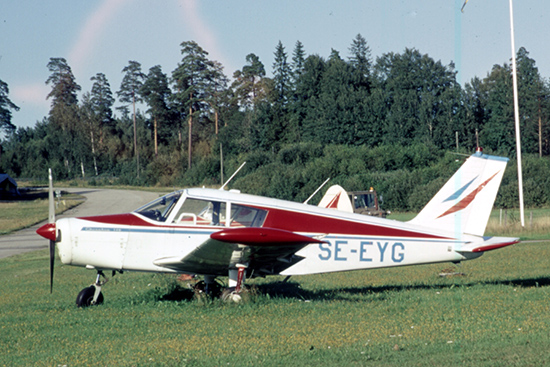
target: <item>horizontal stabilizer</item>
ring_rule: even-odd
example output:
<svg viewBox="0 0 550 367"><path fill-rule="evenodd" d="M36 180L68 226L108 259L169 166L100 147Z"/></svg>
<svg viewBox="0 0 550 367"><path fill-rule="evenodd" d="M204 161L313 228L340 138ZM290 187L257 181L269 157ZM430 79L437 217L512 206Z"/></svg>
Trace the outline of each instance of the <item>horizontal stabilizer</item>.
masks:
<svg viewBox="0 0 550 367"><path fill-rule="evenodd" d="M488 251L493 250L515 244L519 242L519 238L501 237L485 237L483 242L474 242L466 245L460 246L462 247L456 251L461 252L471 252L475 253Z"/></svg>

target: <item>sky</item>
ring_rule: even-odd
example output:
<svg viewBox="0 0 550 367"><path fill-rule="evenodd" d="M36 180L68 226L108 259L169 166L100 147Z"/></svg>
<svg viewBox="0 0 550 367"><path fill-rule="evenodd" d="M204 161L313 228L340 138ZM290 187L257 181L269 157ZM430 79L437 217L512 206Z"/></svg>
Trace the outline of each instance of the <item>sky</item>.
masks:
<svg viewBox="0 0 550 367"><path fill-rule="evenodd" d="M46 65L53 56L66 58L83 93L92 90L90 78L99 73L105 74L115 97L123 76L122 69L132 60L139 62L144 73L159 64L165 74L170 75L181 60L181 42L193 40L209 53L209 58L221 62L228 77L246 64L246 56L251 53L258 55L270 76L272 71L275 47L281 40L290 61L297 40L302 43L307 55L316 54L327 58L333 48L346 60L349 56L349 47L358 33L367 40L373 60L388 52L401 53L407 48L414 48L447 66L454 61L458 81L463 85L475 77L484 78L494 65L508 63L512 56L511 42L509 0L469 0L461 13L464 0L279 0L275 1L263 0L89 0L85 1L63 0L38 1L34 0L7 1L0 2L0 79L9 85L9 97L21 110L13 112L12 122L18 127L33 126L47 116L51 101L45 98L52 88L44 83L50 75ZM550 1L532 0L515 0L514 5L515 51L524 46L544 78L550 77Z"/></svg>

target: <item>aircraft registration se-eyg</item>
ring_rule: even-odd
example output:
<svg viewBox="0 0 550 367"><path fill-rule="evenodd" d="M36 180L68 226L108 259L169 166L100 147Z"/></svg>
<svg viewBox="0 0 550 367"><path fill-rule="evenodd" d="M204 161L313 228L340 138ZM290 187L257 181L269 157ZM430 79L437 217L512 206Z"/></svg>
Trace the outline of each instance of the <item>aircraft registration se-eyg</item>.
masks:
<svg viewBox="0 0 550 367"><path fill-rule="evenodd" d="M198 275L203 276L206 293L215 288L217 276L228 276L228 288L222 293L226 299L240 301L245 278L262 277L270 275L303 275L443 262L459 262L476 258L488 251L518 243L518 238L484 237L484 232L508 159L484 154L478 148L413 220L404 222L354 213L344 190L329 190L318 206L244 194L234 190L195 188L178 190L161 197L131 213L88 217L54 219L51 213L49 222L38 229L37 233L50 240L50 281L53 285L53 267L55 244L62 263L97 270L96 282L81 291L76 299L78 307L102 303L103 271L136 271ZM53 208L52 192L50 180L50 208Z"/></svg>

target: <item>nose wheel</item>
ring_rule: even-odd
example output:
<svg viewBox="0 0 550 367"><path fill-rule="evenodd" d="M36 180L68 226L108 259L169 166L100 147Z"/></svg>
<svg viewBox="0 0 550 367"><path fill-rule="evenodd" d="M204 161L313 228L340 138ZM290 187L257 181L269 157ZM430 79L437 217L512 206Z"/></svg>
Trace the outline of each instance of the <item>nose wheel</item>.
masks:
<svg viewBox="0 0 550 367"><path fill-rule="evenodd" d="M108 280L102 271L98 271L95 283L81 290L78 295L76 299L76 303L78 307L85 307L102 304L104 300L103 294L101 292L101 288ZM101 277L103 277L104 281L101 281Z"/></svg>

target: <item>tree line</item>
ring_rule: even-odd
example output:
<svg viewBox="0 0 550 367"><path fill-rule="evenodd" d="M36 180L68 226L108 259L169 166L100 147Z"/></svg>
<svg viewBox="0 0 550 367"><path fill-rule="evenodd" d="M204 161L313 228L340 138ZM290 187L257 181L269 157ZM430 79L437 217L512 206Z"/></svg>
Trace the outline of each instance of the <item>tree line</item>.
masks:
<svg viewBox="0 0 550 367"><path fill-rule="evenodd" d="M0 170L16 177L45 178L45 167L52 167L57 179L88 178L94 183L112 182L143 185L216 185L223 179L222 165L229 174L245 159L249 162L241 179L234 182L250 192L291 199L301 199L311 187L319 184L327 177L338 177L351 190L377 185L396 174L403 192L392 192L389 180L385 197L394 208L409 209L419 206L410 197L416 189L418 198L427 190L419 188L438 180L446 170L422 171L449 161L446 152L472 153L478 145L492 153L515 157L515 143L511 64L495 65L484 78L475 77L463 87L457 81L453 63L446 65L415 49L406 49L400 53L389 52L373 59L366 39L358 33L343 56L333 48L328 59L315 54L307 55L303 43L297 41L290 55L281 42L276 45L272 65L272 76L268 78L265 64L253 53L246 56L245 65L228 79L220 62L210 59L207 51L193 41L181 42L181 62L167 75L158 64L144 72L140 63L132 60L122 69L123 80L115 94L103 72L91 77L92 89L79 95L81 88L64 58L51 58L47 65L50 75L45 83L52 88L47 97L51 104L50 113L33 127L15 128L10 118L19 108L9 100L7 84L0 80L0 126L6 137L0 141ZM523 47L517 53L522 149L529 159L547 161L550 151L550 84L539 73L535 62ZM374 154L386 154L393 164L372 164L381 160ZM548 200L536 199L532 205L546 205ZM539 176L534 186L543 184ZM121 106L114 109L117 98Z"/></svg>

